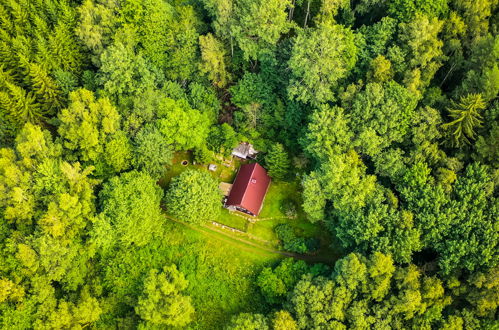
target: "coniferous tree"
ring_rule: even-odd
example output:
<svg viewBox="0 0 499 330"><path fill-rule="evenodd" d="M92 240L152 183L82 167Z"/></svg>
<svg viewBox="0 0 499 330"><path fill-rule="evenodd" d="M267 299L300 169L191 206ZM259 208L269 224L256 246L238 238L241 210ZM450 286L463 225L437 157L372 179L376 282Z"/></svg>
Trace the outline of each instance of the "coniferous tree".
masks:
<svg viewBox="0 0 499 330"><path fill-rule="evenodd" d="M454 102L451 108L448 109L449 115L453 120L450 122L443 125L444 128L448 128L452 131L453 141L456 146L461 146L464 144L468 144L476 137L476 129L482 125L482 118L481 111L486 108L486 104L481 95L479 94L469 94L469 95L462 97L459 102Z"/></svg>

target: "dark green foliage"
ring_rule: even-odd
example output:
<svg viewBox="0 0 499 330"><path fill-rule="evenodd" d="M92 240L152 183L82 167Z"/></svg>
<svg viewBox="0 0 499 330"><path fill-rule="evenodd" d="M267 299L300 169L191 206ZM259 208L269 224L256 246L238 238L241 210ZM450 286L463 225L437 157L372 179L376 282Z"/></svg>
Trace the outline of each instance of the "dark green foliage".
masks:
<svg viewBox="0 0 499 330"><path fill-rule="evenodd" d="M283 303L287 293L293 288L303 275L309 272L308 266L302 261L295 261L290 258L288 258L283 261L275 268L267 267L262 270L257 279L257 283L266 299L271 304Z"/></svg>
<svg viewBox="0 0 499 330"><path fill-rule="evenodd" d="M285 179L288 174L290 167L290 161L288 153L284 149L283 145L278 143L273 145L265 156L265 163L268 173L270 177L276 180L281 180Z"/></svg>
<svg viewBox="0 0 499 330"><path fill-rule="evenodd" d="M158 178L165 172L165 166L170 165L173 155L173 153L170 147L165 140L159 130L153 127L145 127L136 135L134 142L134 167L138 169L143 170L150 174L154 178Z"/></svg>
<svg viewBox="0 0 499 330"><path fill-rule="evenodd" d="M40 123L53 116L63 103L61 97L61 89L54 79L55 73L60 70L78 74L85 60L80 47L76 41L76 37L72 32L75 27L77 14L75 8L65 1L52 0L50 1L0 1L0 111L5 119L1 124L10 126L10 130L6 130L4 134L12 136L27 122Z"/></svg>
<svg viewBox="0 0 499 330"><path fill-rule="evenodd" d="M311 250L314 245L312 241L309 242L309 240L302 237L298 237L295 233L293 228L288 224L280 224L275 227L274 230L276 232L277 236L281 242L284 250L292 252L301 253L305 253Z"/></svg>
<svg viewBox="0 0 499 330"><path fill-rule="evenodd" d="M237 134L232 127L226 123L221 124L220 126L216 125L211 127L207 140L208 147L212 150L225 156L229 156L235 146L236 147L239 141Z"/></svg>
<svg viewBox="0 0 499 330"><path fill-rule="evenodd" d="M213 156L212 152L209 150L204 146L203 147L197 148L193 151L194 161L197 163L202 164L206 164L210 162L212 160Z"/></svg>
<svg viewBox="0 0 499 330"><path fill-rule="evenodd" d="M198 83L194 83L189 86L189 102L193 108L198 110L202 113L206 115L210 122L214 123L217 121L219 113L221 109L220 101L218 100L217 96L212 88L208 88Z"/></svg>
<svg viewBox="0 0 499 330"><path fill-rule="evenodd" d="M173 179L169 186L165 196L165 202L168 213L180 220L199 224L216 218L220 211L222 197L218 187L217 181L207 172L195 170L188 170Z"/></svg>
<svg viewBox="0 0 499 330"><path fill-rule="evenodd" d="M451 194L446 193L443 186L432 184L428 169L424 164L414 165L404 178L405 187L401 189L403 199L407 202L407 208L415 214L415 223L421 231L424 244L429 248L436 250L439 254L439 262L442 272L447 274L457 269L464 268L472 271L480 267L490 267L495 266L497 262L493 255L498 243L497 221L497 207L496 200L493 196L494 184L487 172L487 167L476 164L472 164L467 167L464 175L457 179ZM462 249L462 240L467 240L466 249ZM465 239L470 235L474 235L472 240Z"/></svg>

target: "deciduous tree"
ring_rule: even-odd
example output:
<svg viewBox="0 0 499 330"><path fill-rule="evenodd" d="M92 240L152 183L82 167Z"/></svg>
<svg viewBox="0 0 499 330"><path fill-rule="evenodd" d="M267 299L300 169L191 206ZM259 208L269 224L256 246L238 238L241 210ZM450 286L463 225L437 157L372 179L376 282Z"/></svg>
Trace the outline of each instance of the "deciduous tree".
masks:
<svg viewBox="0 0 499 330"><path fill-rule="evenodd" d="M100 217L96 221L96 235L103 235L106 237L99 237L104 241L109 241L114 244L116 243L124 247L129 247L133 245L142 246L150 242L159 229L163 220L160 207L160 203L163 193L154 180L147 174L143 172L131 171L112 178L103 185L103 189L99 194L99 199L100 207L102 212Z"/></svg>
<svg viewBox="0 0 499 330"><path fill-rule="evenodd" d="M191 321L194 311L190 297L181 294L188 287L188 282L180 271L178 271L175 265L163 267L162 271L152 269L144 281L144 287L142 295L140 296L135 310L140 317L146 321L154 325L172 326L175 327L187 325Z"/></svg>
<svg viewBox="0 0 499 330"><path fill-rule="evenodd" d="M315 28L300 30L294 41L292 52L288 64L293 76L288 87L289 96L301 101L316 104L334 100L334 96L337 85L341 79L346 77L355 64L357 59L357 48L355 44L355 35L351 30L340 25L333 24L329 22L325 22Z"/></svg>
<svg viewBox="0 0 499 330"><path fill-rule="evenodd" d="M221 194L219 190L217 181L208 173L204 171L194 170L188 170L174 178L170 184L165 196L165 203L169 214L183 221L194 223L202 223L209 220L216 220L221 208Z"/></svg>

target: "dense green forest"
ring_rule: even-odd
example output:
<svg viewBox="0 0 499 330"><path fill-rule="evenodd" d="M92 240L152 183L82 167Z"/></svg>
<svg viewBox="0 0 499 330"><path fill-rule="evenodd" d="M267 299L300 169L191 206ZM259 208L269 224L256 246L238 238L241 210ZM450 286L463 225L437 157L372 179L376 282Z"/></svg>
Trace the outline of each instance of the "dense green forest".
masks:
<svg viewBox="0 0 499 330"><path fill-rule="evenodd" d="M499 0L0 0L0 328L5 329L154 329L177 328L206 329L499 329ZM230 181L237 168L229 170L220 165L240 142L250 142L259 152L256 160L266 168L272 180L260 221L248 222L222 208L219 181ZM214 221L247 231L246 236L227 233L210 225ZM221 168L214 174L205 168L215 162ZM263 248L264 239L276 245Z"/></svg>

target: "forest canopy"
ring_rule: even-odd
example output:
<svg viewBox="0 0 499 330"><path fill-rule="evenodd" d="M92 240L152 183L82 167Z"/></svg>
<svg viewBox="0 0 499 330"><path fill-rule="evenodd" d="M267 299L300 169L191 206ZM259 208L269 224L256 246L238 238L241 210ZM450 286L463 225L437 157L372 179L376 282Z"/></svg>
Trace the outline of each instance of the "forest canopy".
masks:
<svg viewBox="0 0 499 330"><path fill-rule="evenodd" d="M164 328L233 329L492 329L499 326L499 0L0 0L0 329ZM243 141L258 149L257 160L273 179L263 207L282 216L270 230L278 245L258 236L258 221L274 221L274 215L247 220L245 215L232 216L223 207L219 182L233 180L238 168L224 169L248 161L234 160L230 152ZM230 221L231 237L210 225ZM242 248L241 231L254 240Z"/></svg>

